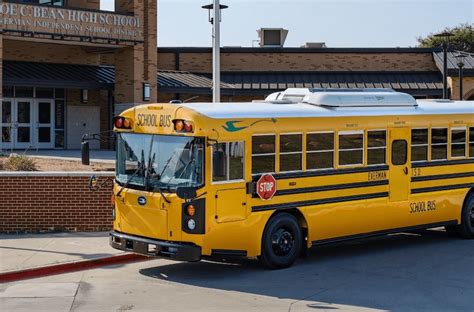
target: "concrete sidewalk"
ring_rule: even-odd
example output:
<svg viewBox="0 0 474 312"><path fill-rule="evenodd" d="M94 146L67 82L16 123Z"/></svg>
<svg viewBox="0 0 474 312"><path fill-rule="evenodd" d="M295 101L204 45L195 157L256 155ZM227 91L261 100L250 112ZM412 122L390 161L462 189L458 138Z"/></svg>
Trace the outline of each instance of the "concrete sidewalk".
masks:
<svg viewBox="0 0 474 312"><path fill-rule="evenodd" d="M30 234L0 235L0 273L22 270L60 264L69 263L87 260L99 259L126 253L115 249L109 246L109 237L108 232L97 232L95 233L64 233Z"/></svg>

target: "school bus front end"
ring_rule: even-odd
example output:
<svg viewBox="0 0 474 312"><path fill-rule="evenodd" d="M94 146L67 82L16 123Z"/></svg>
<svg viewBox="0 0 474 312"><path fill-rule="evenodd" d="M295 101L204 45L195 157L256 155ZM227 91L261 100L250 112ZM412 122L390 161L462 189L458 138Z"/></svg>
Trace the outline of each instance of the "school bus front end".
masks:
<svg viewBox="0 0 474 312"><path fill-rule="evenodd" d="M116 175L114 190L114 219L113 230L110 235L110 244L114 248L146 255L164 257L185 261L198 261L204 256L240 256L257 257L260 251L260 239L265 223L266 214L255 215L251 219L247 201L246 178L243 167L246 150L237 151L242 160L241 176L233 183L215 181L210 173L212 166L212 152L216 156L217 139L227 141L227 137L217 132L219 125L213 125L213 120L204 117L188 109L175 105L164 104L138 106L123 113L116 118L117 144ZM242 142L244 134L231 134L234 139Z"/></svg>

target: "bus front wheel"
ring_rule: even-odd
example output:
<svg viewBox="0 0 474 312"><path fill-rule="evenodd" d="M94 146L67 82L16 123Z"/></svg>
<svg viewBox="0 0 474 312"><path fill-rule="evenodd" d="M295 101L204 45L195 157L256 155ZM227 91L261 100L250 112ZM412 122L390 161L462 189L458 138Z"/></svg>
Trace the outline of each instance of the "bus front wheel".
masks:
<svg viewBox="0 0 474 312"><path fill-rule="evenodd" d="M266 226L262 239L262 244L260 260L265 267L271 269L280 269L290 267L300 255L302 246L302 232L296 219L294 216L288 213L280 213L270 219Z"/></svg>

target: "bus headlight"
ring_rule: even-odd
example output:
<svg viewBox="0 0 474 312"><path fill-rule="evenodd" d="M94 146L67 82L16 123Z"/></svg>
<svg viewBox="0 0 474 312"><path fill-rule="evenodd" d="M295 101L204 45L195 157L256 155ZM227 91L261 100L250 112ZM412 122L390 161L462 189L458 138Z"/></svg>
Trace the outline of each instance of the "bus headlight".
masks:
<svg viewBox="0 0 474 312"><path fill-rule="evenodd" d="M189 219L187 223L187 225L190 230L194 230L196 226L196 222L192 219Z"/></svg>

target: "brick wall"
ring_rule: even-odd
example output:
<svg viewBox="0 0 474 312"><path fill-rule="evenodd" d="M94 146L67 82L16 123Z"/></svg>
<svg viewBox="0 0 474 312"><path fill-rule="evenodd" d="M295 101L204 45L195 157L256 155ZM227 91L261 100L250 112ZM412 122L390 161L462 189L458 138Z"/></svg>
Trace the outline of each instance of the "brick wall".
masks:
<svg viewBox="0 0 474 312"><path fill-rule="evenodd" d="M256 53L227 53L223 52L221 56L221 67L222 71L437 71L433 57L431 52L423 53L368 53L264 53L260 52ZM199 52L191 53L183 53L179 54L179 70L194 72L208 73L212 72L212 54ZM162 70L176 70L176 62L175 53L160 52L158 49L158 68Z"/></svg>
<svg viewBox="0 0 474 312"><path fill-rule="evenodd" d="M0 233L59 231L100 231L111 230L112 222L110 198L112 194L111 185L96 192L91 192L88 188L88 183L91 173L41 173L0 173ZM104 181L106 176L113 176L109 173L105 174L93 173L99 177L99 181Z"/></svg>

